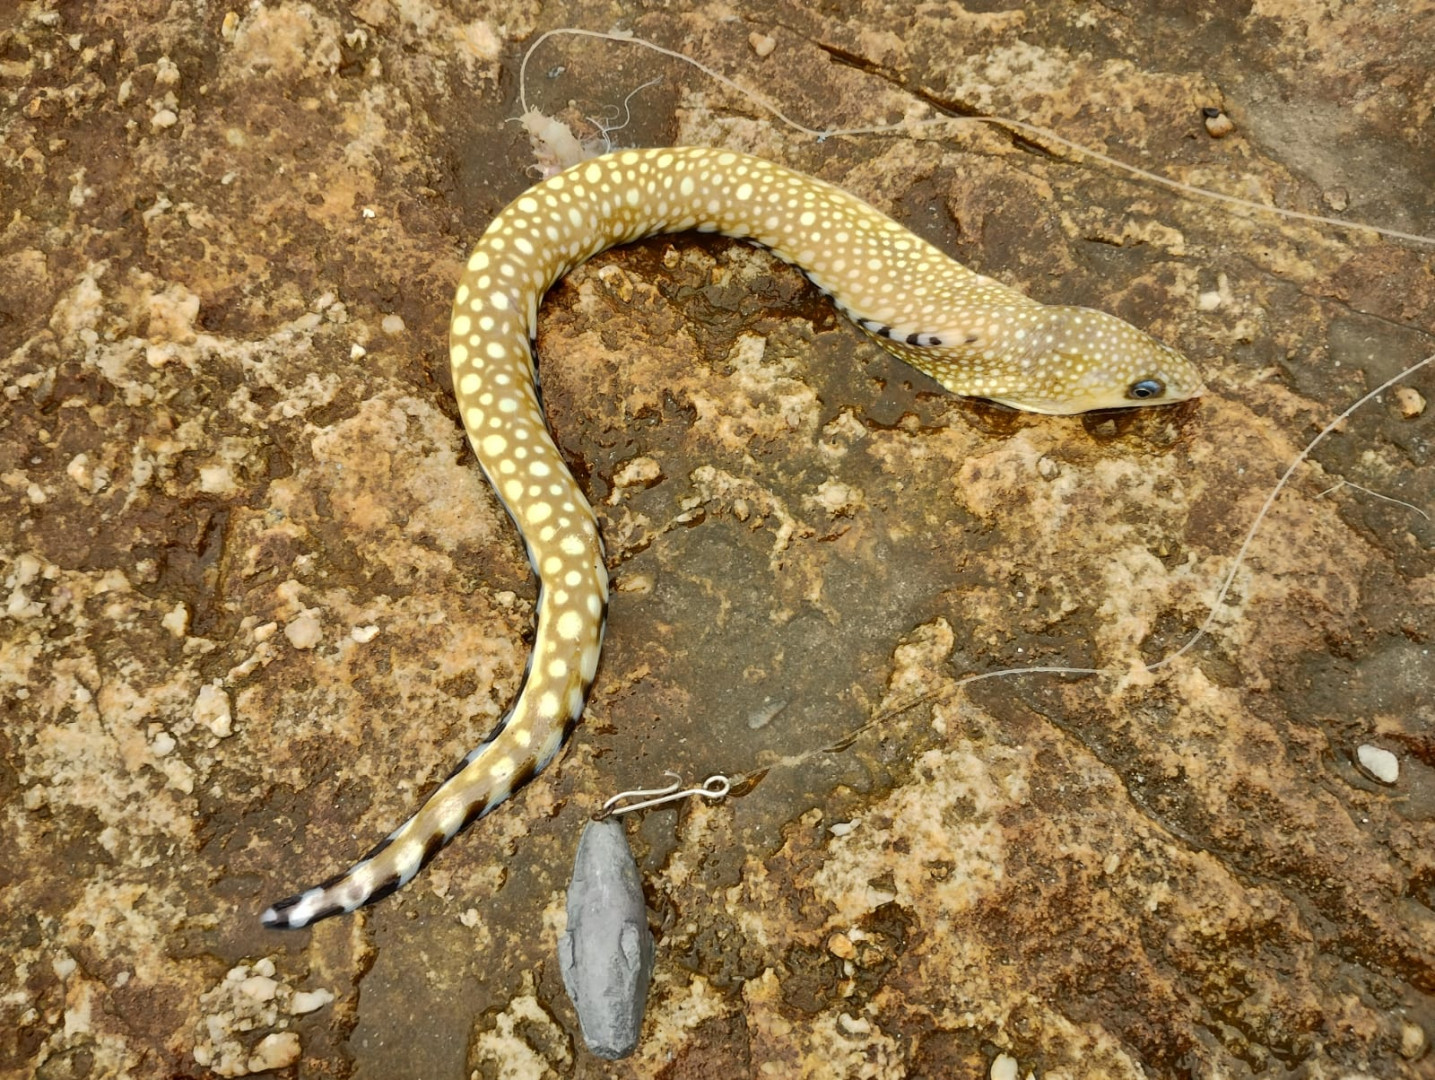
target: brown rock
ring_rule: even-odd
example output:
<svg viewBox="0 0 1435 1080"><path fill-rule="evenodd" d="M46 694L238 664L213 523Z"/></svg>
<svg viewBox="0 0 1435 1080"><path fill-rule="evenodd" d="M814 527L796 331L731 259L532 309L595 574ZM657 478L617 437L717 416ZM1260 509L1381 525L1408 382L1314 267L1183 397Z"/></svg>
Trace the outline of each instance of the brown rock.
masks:
<svg viewBox="0 0 1435 1080"><path fill-rule="evenodd" d="M862 194L971 266L1051 301L1099 305L1147 327L1205 364L1212 393L1189 408L1053 420L952 400L859 335L794 270L736 242L695 236L644 242L575 271L549 298L538 337L546 400L557 441L600 509L619 581L590 714L563 758L381 906L286 937L257 928L264 904L341 869L389 831L502 715L524 671L533 592L521 546L462 444L444 358L451 290L466 247L529 179L512 62L535 33L539 6L275 0L222 7L104 0L0 13L0 802L0 1074L161 1076L295 1066L307 1074L458 1077L505 1062L570 1076L580 1050L553 959L557 912L581 822L604 796L678 768L690 778L769 769L726 804L650 814L634 836L662 935L645 1043L613 1076L982 1076L1000 1051L1039 1076L1113 1077L1365 1072L1398 1080L1429 1075L1423 1036L1435 1022L1435 578L1431 454L1430 372L1330 436L1279 499L1202 642L1161 671L1145 671L1199 628L1250 522L1296 451L1348 403L1431 351L1435 289L1425 249L1187 198L1040 142L987 128L814 142L692 70L624 44L550 40L529 67L530 105L574 117L610 115L639 84L625 143L712 142L761 153ZM1428 4L1390 20L1307 1L1116 11L985 0L964 5L816 5L623 7L625 27L700 55L815 126L865 126L945 110L1013 115L1175 178L1306 210L1344 188L1351 218L1414 229L1432 216L1425 109L1434 38ZM1376 736L1402 760L1398 789L1365 779L1348 750ZM1036 675L957 686L961 676L1035 664L1103 668L1101 678ZM1243 138L1199 139L1194 110L1217 99L1236 112ZM333 1005L291 1011L294 986L332 989ZM780 25L782 50L761 62L748 34ZM256 974L276 987L265 1003L237 989Z"/></svg>

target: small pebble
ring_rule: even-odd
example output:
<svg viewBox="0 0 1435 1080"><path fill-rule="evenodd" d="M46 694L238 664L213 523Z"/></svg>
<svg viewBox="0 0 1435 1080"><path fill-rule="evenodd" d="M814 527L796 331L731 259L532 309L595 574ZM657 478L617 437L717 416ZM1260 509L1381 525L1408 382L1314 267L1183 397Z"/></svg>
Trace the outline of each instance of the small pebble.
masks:
<svg viewBox="0 0 1435 1080"><path fill-rule="evenodd" d="M352 628L350 632L351 639L357 643L364 644L372 640L379 633L379 629L376 625L370 624L361 627L357 626Z"/></svg>
<svg viewBox="0 0 1435 1080"><path fill-rule="evenodd" d="M632 303L635 287L630 277L619 267L615 265L609 264L600 268L597 272L599 278L610 292L614 294L624 303Z"/></svg>
<svg viewBox="0 0 1435 1080"><path fill-rule="evenodd" d="M294 994L290 1007L290 1012L295 1015L304 1015L316 1011L334 1000L334 995L331 991L322 988L314 991L299 991Z"/></svg>
<svg viewBox="0 0 1435 1080"><path fill-rule="evenodd" d="M1414 419L1424 414L1427 403L1423 395L1413 387L1403 386L1397 388L1394 393L1396 404L1402 417L1406 419Z"/></svg>
<svg viewBox="0 0 1435 1080"><path fill-rule="evenodd" d="M84 453L80 453L69 462L65 470L70 479L74 481L81 490L90 490L93 480L93 472L88 455Z"/></svg>
<svg viewBox="0 0 1435 1080"><path fill-rule="evenodd" d="M185 604L181 600L173 610L165 614L161 619L161 624L174 638L183 638L187 632L189 621L189 612Z"/></svg>
<svg viewBox="0 0 1435 1080"><path fill-rule="evenodd" d="M660 481L663 477L660 465L653 457L641 456L629 460L614 470L613 483L616 488L637 486L650 487Z"/></svg>
<svg viewBox="0 0 1435 1080"><path fill-rule="evenodd" d="M865 1017L859 1016L855 1017L848 1013L839 1014L838 1025L843 1033L849 1036L858 1036L869 1035L872 1030L871 1021Z"/></svg>
<svg viewBox="0 0 1435 1080"><path fill-rule="evenodd" d="M383 332L389 335L396 335L405 331L405 323L401 316L394 314L390 314L383 318L380 325Z"/></svg>
<svg viewBox="0 0 1435 1080"><path fill-rule="evenodd" d="M1357 756L1360 766L1373 778L1383 783L1392 785L1397 782L1399 775L1399 762L1395 755L1389 751L1371 744L1362 744L1357 749Z"/></svg>
<svg viewBox="0 0 1435 1080"><path fill-rule="evenodd" d="M1212 138L1222 138L1234 131L1235 125L1221 108L1207 107L1202 110L1206 129Z"/></svg>
<svg viewBox="0 0 1435 1080"><path fill-rule="evenodd" d="M989 1073L990 1080L1016 1080L1019 1066L1015 1058L1004 1053L998 1055L992 1063Z"/></svg>
<svg viewBox="0 0 1435 1080"><path fill-rule="evenodd" d="M318 619L311 614L306 613L289 622L284 629L285 636L296 649L305 650L314 648L322 640L322 630Z"/></svg>
<svg viewBox="0 0 1435 1080"><path fill-rule="evenodd" d="M32 554L22 554L15 560L14 579L14 585L22 587L26 586L41 578L44 574L44 564Z"/></svg>
<svg viewBox="0 0 1435 1080"><path fill-rule="evenodd" d="M240 991L256 1001L265 1002L272 1000L275 996L277 991L277 983L274 979L261 975L253 975L243 981L240 985Z"/></svg>
<svg viewBox="0 0 1435 1080"><path fill-rule="evenodd" d="M181 77L178 67L168 56L160 56L156 62L154 85L158 86L171 87L179 84Z"/></svg>
<svg viewBox="0 0 1435 1080"><path fill-rule="evenodd" d="M841 959L848 960L853 959L856 955L856 949L850 938L846 935L841 933L835 933L828 939L828 948L831 953Z"/></svg>
<svg viewBox="0 0 1435 1080"><path fill-rule="evenodd" d="M208 494L229 495L237 492L237 487L231 467L226 463L200 467L198 471L201 491Z"/></svg>
<svg viewBox="0 0 1435 1080"><path fill-rule="evenodd" d="M1409 1021L1403 1021L1401 1027L1401 1037L1400 1054L1408 1060L1416 1060L1423 1056L1428 1047L1428 1040L1425 1032L1421 1026Z"/></svg>
<svg viewBox="0 0 1435 1080"><path fill-rule="evenodd" d="M1349 194L1347 189L1343 187L1336 187L1322 192L1323 201L1333 210L1341 213L1349 207Z"/></svg>
<svg viewBox="0 0 1435 1080"><path fill-rule="evenodd" d="M287 1068L298 1060L301 1055L301 1046L298 1034L294 1032L278 1032L265 1036L257 1045L247 1064L250 1072Z"/></svg>
<svg viewBox="0 0 1435 1080"><path fill-rule="evenodd" d="M232 708L228 695L219 685L207 684L200 688L192 709L192 718L195 722L203 725L219 738L227 737L232 734Z"/></svg>
<svg viewBox="0 0 1435 1080"><path fill-rule="evenodd" d="M776 46L775 38L753 31L749 36L749 43L758 57L765 58L773 52Z"/></svg>

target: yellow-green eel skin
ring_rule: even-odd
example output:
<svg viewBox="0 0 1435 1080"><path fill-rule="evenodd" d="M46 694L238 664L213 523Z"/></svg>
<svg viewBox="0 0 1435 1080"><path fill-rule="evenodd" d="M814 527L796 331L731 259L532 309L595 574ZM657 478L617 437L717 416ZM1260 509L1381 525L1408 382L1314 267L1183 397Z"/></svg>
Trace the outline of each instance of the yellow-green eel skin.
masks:
<svg viewBox="0 0 1435 1080"><path fill-rule="evenodd" d="M266 909L261 922L273 928L299 928L375 901L405 884L461 829L491 811L544 768L563 747L582 713L600 658L609 586L596 517L546 429L531 345L540 298L558 278L602 250L650 235L694 230L750 240L797 266L865 333L955 394L991 399L1027 411L1057 414L1181 401L1202 392L1199 372L1182 355L1114 316L1088 309L1044 305L961 265L859 199L829 184L736 151L691 147L619 151L586 161L533 186L498 215L475 248L458 283L451 319L450 358L460 414L480 466L521 533L540 586L535 643L522 689L505 718L408 820L345 872Z"/></svg>

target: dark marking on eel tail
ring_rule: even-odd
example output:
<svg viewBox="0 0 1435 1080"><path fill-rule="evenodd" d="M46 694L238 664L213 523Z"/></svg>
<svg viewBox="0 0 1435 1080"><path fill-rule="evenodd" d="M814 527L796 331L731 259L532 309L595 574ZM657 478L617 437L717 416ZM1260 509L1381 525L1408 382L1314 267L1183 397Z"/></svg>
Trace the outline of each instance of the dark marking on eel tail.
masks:
<svg viewBox="0 0 1435 1080"><path fill-rule="evenodd" d="M385 898L395 892L402 885L402 880L398 874L393 874L378 886L364 901L363 906L369 905ZM325 917L321 915L317 918ZM340 907L339 911L344 910Z"/></svg>
<svg viewBox="0 0 1435 1080"><path fill-rule="evenodd" d="M461 833L474 823L487 814L495 805L489 795L485 795L469 804L457 830L455 836Z"/></svg>
<svg viewBox="0 0 1435 1080"><path fill-rule="evenodd" d="M435 833L426 839L421 857L415 870L415 874L426 866L438 853L447 844L448 840L442 833ZM378 898L377 894L370 901Z"/></svg>
<svg viewBox="0 0 1435 1080"><path fill-rule="evenodd" d="M369 862L377 857L389 847L395 838L392 833L382 839L368 852L360 859L359 863ZM318 887L328 889L346 877L348 872L346 871L335 875Z"/></svg>

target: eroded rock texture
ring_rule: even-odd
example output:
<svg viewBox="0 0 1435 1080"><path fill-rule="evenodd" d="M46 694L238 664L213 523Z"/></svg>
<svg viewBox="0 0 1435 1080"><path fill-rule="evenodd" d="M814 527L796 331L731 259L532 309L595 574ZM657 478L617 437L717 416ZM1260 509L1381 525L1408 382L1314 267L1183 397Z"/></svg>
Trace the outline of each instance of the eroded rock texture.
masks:
<svg viewBox="0 0 1435 1080"><path fill-rule="evenodd" d="M930 129L817 143L676 61L606 42L550 42L529 67L530 103L574 121L634 112L617 143L703 142L758 152L856 191L971 265L1047 300L1109 308L1186 350L1210 372L1212 393L1193 406L1134 415L1045 420L952 399L859 336L789 267L725 239L666 238L602 256L554 290L539 335L546 399L558 441L601 510L618 592L590 715L564 759L381 906L298 935L260 931L264 904L342 868L396 824L501 714L521 678L533 594L520 544L462 445L445 359L449 296L468 243L532 175L517 115L517 61L539 31L568 24L633 30L741 79L810 124L849 127L950 112L1013 115L1167 176L1294 208L1431 233L1435 8L1268 0L1182 13L1151 3L592 5L481 0L262 0L235 6L95 0L0 9L0 747L0 1074L19 1077L321 1076L968 1077L1009 1066L1043 1077L1429 1077L1435 1018L1435 513L1430 370L1365 408L1320 446L1275 505L1206 638L1165 670L1144 672L1200 626L1246 529L1283 467L1346 404L1435 348L1432 248L1364 232L1229 211L992 128ZM629 1062L600 1064L582 1050L553 955L580 823L614 790L766 766L770 769L728 804L652 813L634 829L660 940L644 1044ZM1102 677L1027 676L955 688L961 676L1028 664L1102 667ZM1394 755L1394 784L1361 771L1361 745ZM1204 109L1224 109L1235 130L1213 139Z"/></svg>

